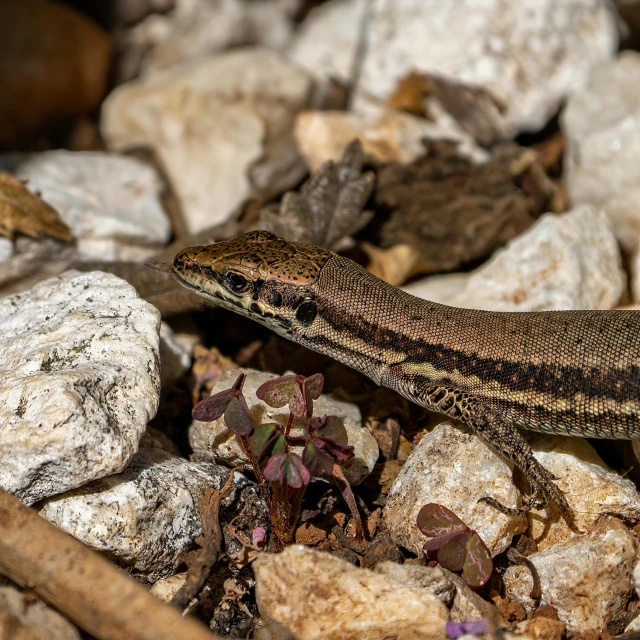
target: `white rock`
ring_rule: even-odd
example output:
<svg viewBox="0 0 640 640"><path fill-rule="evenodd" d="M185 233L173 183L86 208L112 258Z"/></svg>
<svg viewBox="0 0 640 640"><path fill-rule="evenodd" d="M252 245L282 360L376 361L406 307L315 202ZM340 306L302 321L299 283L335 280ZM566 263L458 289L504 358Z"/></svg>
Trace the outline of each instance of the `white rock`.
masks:
<svg viewBox="0 0 640 640"><path fill-rule="evenodd" d="M633 576L636 593L640 598L640 559L635 563L633 572Z"/></svg>
<svg viewBox="0 0 640 640"><path fill-rule="evenodd" d="M171 233L170 221L161 204L160 197L164 185L153 168L135 159L115 154L96 152L49 151L41 153L21 155L13 154L0 156L0 167L27 181L30 190L39 193L44 200L58 211L61 218L71 229L81 255L92 260L106 260L127 259L127 245L134 244L150 245L155 250L167 242Z"/></svg>
<svg viewBox="0 0 640 640"><path fill-rule="evenodd" d="M256 577L256 597L261 617L280 623L297 637L307 640L374 640L391 637L401 640L429 640L443 639L447 613L445 605L435 596L418 587L408 586L389 577L366 569L361 569L337 557L299 545L291 545L279 554L263 554L253 564Z"/></svg>
<svg viewBox="0 0 640 640"><path fill-rule="evenodd" d="M601 522L590 534L577 537L528 556L539 575L542 593L541 603L556 607L560 619L565 623L568 633L572 635L591 629L603 629L608 622L614 622L625 614L628 602L633 590L632 576L638 544L632 533L618 520L612 519ZM520 602L531 611L534 605L529 596L534 582L530 572L525 566L510 566L504 574L506 593Z"/></svg>
<svg viewBox="0 0 640 640"><path fill-rule="evenodd" d="M296 152L292 132L295 115L306 106L311 88L310 76L275 52L267 49L254 48L234 50L185 64L149 78L130 82L118 87L103 103L101 130L111 149L122 150L142 146L151 147L161 161L180 200L189 232L194 233L228 219L236 208L255 192L253 181L259 182L258 187L268 188L270 181L291 174L290 180L298 180L300 162Z"/></svg>
<svg viewBox="0 0 640 640"><path fill-rule="evenodd" d="M150 581L155 581L174 572L179 563L180 555L201 532L201 526L198 504L207 487L221 488L229 474L227 469L208 462L190 462L159 449L141 449L122 473L98 480L79 489L48 500L43 507L40 514L87 545L108 554ZM229 506L233 504L233 516L240 511L235 503L256 502L256 488L239 473L234 480L236 487L221 503L227 508L225 521L229 522Z"/></svg>
<svg viewBox="0 0 640 640"><path fill-rule="evenodd" d="M445 422L438 425L434 430L422 437L402 468L391 488L383 512L384 522L394 541L421 556L424 543L429 539L418 529L416 521L420 510L426 503L438 503L453 511L463 522L478 533L494 556L506 550L515 534L523 532L526 528L525 516L509 516L484 503L477 502L480 497L492 497L509 507L517 507L518 492L513 484L511 468L475 435L452 423Z"/></svg>
<svg viewBox="0 0 640 640"><path fill-rule="evenodd" d="M354 458L343 467L346 479L353 485L360 484L371 472L376 464L379 453L377 442L367 429L362 426L361 413L357 406L324 394L319 399L314 401L314 416L335 415L342 419L347 433L348 444L354 447ZM218 420L210 423L194 421L189 430L190 445L198 459L220 460L230 465L246 465L248 461L238 438L226 428L223 417ZM268 380L278 377L277 375L246 368L228 370L213 388L212 394L230 388L240 373L247 374L243 390L252 418L253 425L271 422L286 426L289 417L288 406L278 410L267 406L256 398L255 393L258 387ZM294 421L291 432L294 435L302 435L303 421ZM293 451L300 453L301 449L294 446Z"/></svg>
<svg viewBox="0 0 640 640"><path fill-rule="evenodd" d="M161 374L161 385L164 390L188 371L191 365L191 355L188 349L176 339L176 336L170 326L162 321L160 331L160 352Z"/></svg>
<svg viewBox="0 0 640 640"><path fill-rule="evenodd" d="M0 299L0 425L0 485L28 504L79 486L92 480L121 471L135 454L147 423L157 410L159 394L159 313L154 307L138 297L133 287L115 276L99 272L82 273L68 272L58 277L42 282L29 291Z"/></svg>
<svg viewBox="0 0 640 640"><path fill-rule="evenodd" d="M557 110L567 96L584 86L591 68L597 63L610 57L617 48L617 32L615 16L605 0L523 0L515 3L510 0L447 3L436 0L380 0L373 5L365 56L358 86L359 93L385 100L395 88L399 80L413 70L436 73L466 83L487 88L506 104L505 125L513 132L540 129ZM332 37L328 32L326 47L332 47Z"/></svg>
<svg viewBox="0 0 640 640"><path fill-rule="evenodd" d="M582 438L542 435L531 436L530 442L536 458L546 469L556 477L556 482L566 497L575 515L575 523L579 531L587 532L592 530L597 522L608 516L614 516L629 522L640 522L640 495L633 482L622 477L605 464L590 444ZM545 511L538 512L532 511L529 515L529 530L528 535L536 540L539 550L545 549L574 535L563 518L559 518L551 520L545 517Z"/></svg>
<svg viewBox="0 0 640 640"><path fill-rule="evenodd" d="M311 10L301 25L287 50L288 57L311 73L320 81L336 80L345 86L351 84L356 70L355 62L368 0L330 0Z"/></svg>
<svg viewBox="0 0 640 640"><path fill-rule="evenodd" d="M311 170L315 170L326 160L339 160L348 144L356 137L362 141L364 151L380 162L396 161L402 163L408 163L425 154L423 139L445 139L459 142L459 154L478 162L486 160L489 155L477 146L472 138L447 114L442 113L440 118L428 120L391 109L381 109L363 113L336 111L310 111L299 114L296 121L295 132L297 144Z"/></svg>
<svg viewBox="0 0 640 640"><path fill-rule="evenodd" d="M187 573L185 572L181 572L155 582L150 590L151 593L163 602L170 603L175 594L185 585Z"/></svg>
<svg viewBox="0 0 640 640"><path fill-rule="evenodd" d="M298 0L218 0L214 3L207 0L174 0L171 11L152 14L131 28L126 35L126 59L120 63L123 75L130 77L141 65L140 74L147 75L183 62L208 55L241 44L263 44L272 48L283 46L288 40L292 29L291 16L299 4Z"/></svg>
<svg viewBox="0 0 640 640"><path fill-rule="evenodd" d="M601 64L594 69L585 89L571 97L561 119L562 128L567 140L565 159L565 179L573 203L587 203L605 209L612 221L617 238L628 251L636 250L640 244L640 52L624 51L615 59Z"/></svg>
<svg viewBox="0 0 640 640"><path fill-rule="evenodd" d="M0 586L0 618L4 614L16 619L20 625L19 629L14 627L4 628L9 632L9 636L2 634L4 625L0 624L0 636L7 640L16 637L23 638L36 637L40 640L80 640L80 634L76 627L57 612L50 608L41 601L34 598L33 594L22 592L11 586ZM11 635L11 632L17 632L16 636Z"/></svg>
<svg viewBox="0 0 640 640"><path fill-rule="evenodd" d="M445 604L449 604L453 600L456 590L448 572L439 566L425 566L414 564L399 564L389 561L382 561L375 566L374 572L385 576L408 587L423 589L427 592L433 594Z"/></svg>
<svg viewBox="0 0 640 640"><path fill-rule="evenodd" d="M622 268L619 248L610 225L604 213L583 205L563 215L545 214L528 230L511 241L485 264L472 273L465 287L454 300L455 306L500 311L532 311L574 309L610 309L616 306L625 288L626 278Z"/></svg>

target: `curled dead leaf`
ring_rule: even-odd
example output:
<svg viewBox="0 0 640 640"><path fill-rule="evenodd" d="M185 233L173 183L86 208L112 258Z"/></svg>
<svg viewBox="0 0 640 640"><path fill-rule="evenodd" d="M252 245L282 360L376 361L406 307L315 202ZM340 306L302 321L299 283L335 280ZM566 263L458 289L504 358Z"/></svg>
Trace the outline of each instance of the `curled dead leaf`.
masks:
<svg viewBox="0 0 640 640"><path fill-rule="evenodd" d="M36 195L30 192L24 183L10 174L0 171L0 235L12 240L16 234L22 234L35 238L42 236L49 236L58 240L68 242L73 239L72 233L65 223L60 220L58 212Z"/></svg>

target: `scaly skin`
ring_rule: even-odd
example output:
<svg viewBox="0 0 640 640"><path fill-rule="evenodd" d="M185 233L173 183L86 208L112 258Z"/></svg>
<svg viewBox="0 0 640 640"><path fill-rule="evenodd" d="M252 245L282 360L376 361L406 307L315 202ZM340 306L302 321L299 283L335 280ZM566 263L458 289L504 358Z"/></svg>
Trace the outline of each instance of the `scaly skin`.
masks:
<svg viewBox="0 0 640 640"><path fill-rule="evenodd" d="M256 231L206 247L191 247L176 254L172 267L180 282L207 300L259 321L285 337L334 358L366 374L377 383L395 390L418 404L463 421L498 452L521 468L531 484L532 494L519 510L508 509L491 499L486 500L508 513L546 506L550 499L569 514L567 501L550 474L537 461L516 427L557 434L604 438L639 438L640 430L640 313L633 311L576 311L521 313L491 312L454 308L419 299L381 281L350 260L314 246L288 242L268 232Z"/></svg>

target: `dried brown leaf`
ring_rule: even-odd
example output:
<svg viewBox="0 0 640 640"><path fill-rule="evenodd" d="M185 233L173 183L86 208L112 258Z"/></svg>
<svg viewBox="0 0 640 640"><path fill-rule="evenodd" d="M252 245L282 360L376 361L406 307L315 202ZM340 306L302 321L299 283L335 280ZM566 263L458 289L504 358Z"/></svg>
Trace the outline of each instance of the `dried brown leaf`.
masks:
<svg viewBox="0 0 640 640"><path fill-rule="evenodd" d="M284 195L278 209L267 207L262 210L260 215L259 226L291 241L302 242L333 248L343 239L356 233L370 221L372 213L363 209L368 200L374 185L375 178L372 172L362 173L364 154L360 140L355 140L347 146L340 162L328 161L322 164L302 186L298 192L289 192Z"/></svg>
<svg viewBox="0 0 640 640"><path fill-rule="evenodd" d="M24 183L10 174L0 171L0 235L12 240L16 234L23 234L34 238L45 235L63 241L71 241L73 237L70 229L60 219L57 211L50 206L39 197L28 190Z"/></svg>
<svg viewBox="0 0 640 640"><path fill-rule="evenodd" d="M396 109L408 112L414 115L430 119L429 110L429 100L434 100L457 121L461 128L471 135L482 146L488 146L506 138L500 115L506 110L506 106L500 99L485 88L470 86L439 76L413 71L399 81L395 90L388 100L389 105Z"/></svg>
<svg viewBox="0 0 640 640"><path fill-rule="evenodd" d="M375 199L377 209L388 214L389 218L381 230L381 244L385 248L408 244L422 258L412 266L411 274L452 270L486 257L531 226L538 216L548 210L556 190L537 160L536 153L513 144L500 145L487 163L477 165L456 154L451 145L429 143L426 154L407 166L391 162L379 170Z"/></svg>

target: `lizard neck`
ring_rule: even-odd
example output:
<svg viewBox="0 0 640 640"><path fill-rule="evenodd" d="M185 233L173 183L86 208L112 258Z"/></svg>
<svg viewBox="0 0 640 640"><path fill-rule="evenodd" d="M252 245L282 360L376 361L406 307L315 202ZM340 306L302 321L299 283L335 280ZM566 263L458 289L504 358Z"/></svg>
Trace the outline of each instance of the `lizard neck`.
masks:
<svg viewBox="0 0 640 640"><path fill-rule="evenodd" d="M316 298L317 316L310 326L299 329L295 339L309 348L326 354L362 372L378 383L397 388L399 367L413 359L417 349L424 350L450 341L447 335L447 325L461 310L416 298L375 277L349 259L334 255L324 266L313 288ZM393 384L389 384L389 375L393 371Z"/></svg>

